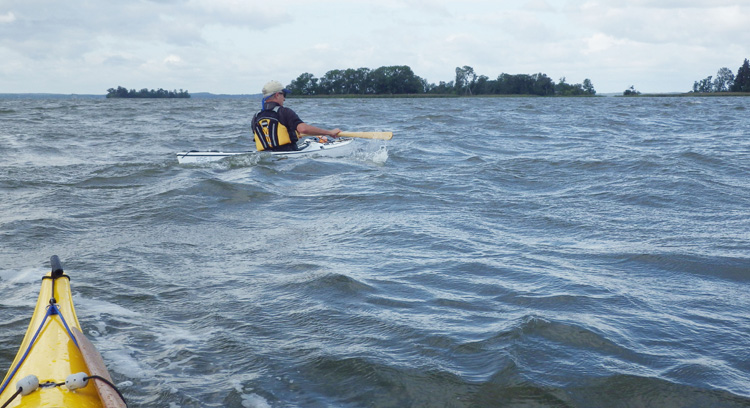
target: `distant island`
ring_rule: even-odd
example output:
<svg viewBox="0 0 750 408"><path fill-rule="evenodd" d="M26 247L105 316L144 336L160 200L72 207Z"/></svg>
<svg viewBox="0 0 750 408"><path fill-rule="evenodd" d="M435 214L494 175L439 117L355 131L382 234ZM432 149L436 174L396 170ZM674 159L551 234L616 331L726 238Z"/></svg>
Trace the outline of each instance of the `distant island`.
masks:
<svg viewBox="0 0 750 408"><path fill-rule="evenodd" d="M416 75L409 66L383 66L376 69L362 68L337 69L329 71L321 78L316 78L312 73L304 73L300 75L287 86L294 96L358 95L362 96L373 95L441 95L464 96L493 95L579 96L595 96L596 92L590 79L585 79L582 84L569 84L563 76L557 83L544 73L528 74L501 74L495 79L482 75L478 75L471 66L455 67L455 81L433 84Z"/></svg>
<svg viewBox="0 0 750 408"><path fill-rule="evenodd" d="M744 59L743 63L739 68L736 75L727 67L720 68L715 79L711 76L699 81L695 81L693 87L692 93L746 93L750 92L750 60Z"/></svg>
<svg viewBox="0 0 750 408"><path fill-rule="evenodd" d="M502 73L493 79L485 75L478 75L471 66L455 67L455 80L447 82L431 83L415 74L408 65L382 66L376 69L364 68L333 69L318 78L308 72L301 74L286 87L295 96L318 98L359 98L364 97L387 98L493 96L598 96L591 80L587 78L581 83L570 84L562 76L557 83L544 73L526 74L512 74ZM625 96L661 97L686 96L750 96L750 60L745 59L735 74L727 67L719 69L716 77L710 76L694 83L692 90L687 92L655 93L640 93L633 84L620 95ZM259 99L261 94L215 94L200 92L193 95L182 89L169 91L160 88L156 90L144 88L139 91L118 86L107 90L106 98L179 98L246 99ZM28 94L0 93L0 98L25 98L40 99L73 98L101 98L101 95L33 93ZM603 96L617 96L616 92Z"/></svg>
<svg viewBox="0 0 750 408"><path fill-rule="evenodd" d="M168 91L161 88L156 90L144 88L139 91L133 89L129 90L119 85L117 88L111 88L107 90L106 98L189 98L191 97L187 90L178 90Z"/></svg>
<svg viewBox="0 0 750 408"><path fill-rule="evenodd" d="M719 69L716 77L710 76L702 80L694 82L693 89L687 93L669 94L642 94L632 86L623 92L623 96L645 96L649 97L676 96L750 96L750 60L744 59L743 63L738 69L736 76L729 68L725 67Z"/></svg>
<svg viewBox="0 0 750 408"><path fill-rule="evenodd" d="M455 67L455 80L448 82L441 81L437 84L431 83L414 73L410 67L405 65L383 66L375 69L363 68L334 69L327 72L319 78L308 72L301 74L286 87L295 95L315 97L404 97L479 96L519 95L540 96L596 96L596 91L591 80L587 78L581 83L569 84L564 76L556 82L544 73L526 74L512 74L502 73L493 79L485 75L478 75L471 66ZM750 91L750 63L746 58L744 64L739 68L736 77L730 69L722 67L714 80L711 76L703 80L696 81L689 96L702 95L713 93L723 95L747 95ZM632 86L621 94L625 96L660 96L648 94L643 95Z"/></svg>

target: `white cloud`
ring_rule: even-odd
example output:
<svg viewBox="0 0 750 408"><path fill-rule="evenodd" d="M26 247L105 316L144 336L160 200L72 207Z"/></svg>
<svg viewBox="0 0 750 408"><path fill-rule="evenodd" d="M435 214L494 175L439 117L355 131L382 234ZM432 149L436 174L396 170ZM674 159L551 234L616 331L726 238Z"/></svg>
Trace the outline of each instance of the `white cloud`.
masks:
<svg viewBox="0 0 750 408"><path fill-rule="evenodd" d="M164 63L167 65L179 65L183 62L182 61L181 57L177 55L169 55L164 59Z"/></svg>
<svg viewBox="0 0 750 408"><path fill-rule="evenodd" d="M611 36L601 33L596 33L585 40L587 44L587 47L584 51L585 54L589 54L611 50L612 48L625 43L625 40L619 40Z"/></svg>
<svg viewBox="0 0 750 408"><path fill-rule="evenodd" d="M554 7L549 4L546 0L528 0L523 6L524 9L536 12L553 12L558 11Z"/></svg>
<svg viewBox="0 0 750 408"><path fill-rule="evenodd" d="M241 0L190 0L184 12L179 13L180 17L194 19L203 25L210 24L233 25L259 30L288 23L291 21L291 15L281 7L277 8L275 4L265 2Z"/></svg>
<svg viewBox="0 0 750 408"><path fill-rule="evenodd" d="M111 86L143 87L188 88L192 90L228 93L254 92L271 77L287 83L305 71L320 76L333 69L409 65L416 74L434 83L453 80L455 66L472 66L478 74L493 78L502 73L545 73L556 79L564 76L574 83L590 77L599 92L620 91L633 84L641 91L688 91L694 82L726 66L734 71L750 53L750 31L745 28L750 5L731 0L532 0L511 3L492 0L318 0L287 0L273 4L256 0L155 0L136 2L109 2L34 0L4 0L0 9L0 56L5 56L0 83L0 91L30 92L99 93Z"/></svg>
<svg viewBox="0 0 750 408"><path fill-rule="evenodd" d="M4 14L0 14L0 23L10 23L16 20L15 16L13 12L8 12Z"/></svg>

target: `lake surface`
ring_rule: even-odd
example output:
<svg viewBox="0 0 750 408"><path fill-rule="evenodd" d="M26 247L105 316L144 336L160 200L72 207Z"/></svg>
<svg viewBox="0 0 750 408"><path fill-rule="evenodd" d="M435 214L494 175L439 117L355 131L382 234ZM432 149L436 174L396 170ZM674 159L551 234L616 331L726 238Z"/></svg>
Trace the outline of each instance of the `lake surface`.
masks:
<svg viewBox="0 0 750 408"><path fill-rule="evenodd" d="M215 163L179 166L174 153L191 149L252 150L248 127L259 100L54 100L0 99L0 326L0 373L7 371L25 332L50 255L58 254L71 280L77 312L85 332L97 347L132 407L750 407L750 98L609 98L327 99L289 99L286 104L311 124L354 131L394 131L392 141L356 140L357 148L349 157L280 159L254 153Z"/></svg>

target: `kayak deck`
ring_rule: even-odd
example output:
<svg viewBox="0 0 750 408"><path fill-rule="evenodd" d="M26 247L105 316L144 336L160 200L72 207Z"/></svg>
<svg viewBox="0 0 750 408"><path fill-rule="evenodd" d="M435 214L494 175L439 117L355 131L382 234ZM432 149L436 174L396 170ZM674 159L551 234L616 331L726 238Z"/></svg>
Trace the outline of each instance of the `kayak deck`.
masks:
<svg viewBox="0 0 750 408"><path fill-rule="evenodd" d="M98 352L82 333L72 300L69 278L60 268L56 271L53 265L53 271L44 275L36 306L22 343L8 373L0 386L0 405L10 407L27 406L32 407L122 407L126 406L118 391L114 398L110 395L100 395L98 389L100 381L94 377L99 376L111 383L111 379L105 368L92 363L93 359L102 359ZM80 388L72 390L62 385L71 374L86 373L87 377L93 378ZM36 376L39 386L27 395L17 395L19 381L24 381L30 376ZM34 388L28 385L27 390Z"/></svg>
<svg viewBox="0 0 750 408"><path fill-rule="evenodd" d="M324 141L318 138L307 138L298 143L298 150L294 151L266 151L260 152L250 151L232 152L210 151L200 151L178 152L177 154L178 163L182 164L191 163L201 163L221 160L226 158L239 155L255 153L268 154L275 156L285 157L306 156L317 156L336 157L343 156L349 153L354 139L350 138L340 138Z"/></svg>

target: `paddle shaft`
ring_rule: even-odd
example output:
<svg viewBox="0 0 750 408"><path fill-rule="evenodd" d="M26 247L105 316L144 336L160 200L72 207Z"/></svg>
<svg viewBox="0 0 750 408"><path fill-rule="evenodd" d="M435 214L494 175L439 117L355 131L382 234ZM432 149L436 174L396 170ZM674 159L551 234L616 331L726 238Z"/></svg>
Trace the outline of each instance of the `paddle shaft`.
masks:
<svg viewBox="0 0 750 408"><path fill-rule="evenodd" d="M339 138L340 137L364 138L369 139L390 140L393 136L393 132L347 132L343 131L338 134ZM315 135L304 134L301 136L313 136Z"/></svg>

